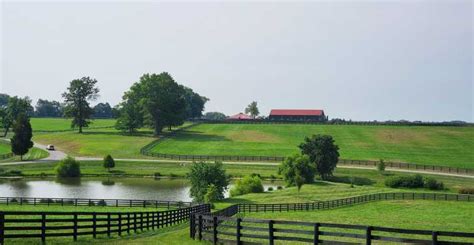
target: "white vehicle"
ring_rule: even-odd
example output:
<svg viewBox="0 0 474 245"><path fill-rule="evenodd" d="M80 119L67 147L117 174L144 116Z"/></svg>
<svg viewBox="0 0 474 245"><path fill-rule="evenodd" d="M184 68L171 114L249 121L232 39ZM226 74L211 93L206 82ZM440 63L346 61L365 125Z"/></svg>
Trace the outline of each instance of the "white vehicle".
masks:
<svg viewBox="0 0 474 245"><path fill-rule="evenodd" d="M52 151L56 150L55 149L54 145L47 145L46 149Z"/></svg>

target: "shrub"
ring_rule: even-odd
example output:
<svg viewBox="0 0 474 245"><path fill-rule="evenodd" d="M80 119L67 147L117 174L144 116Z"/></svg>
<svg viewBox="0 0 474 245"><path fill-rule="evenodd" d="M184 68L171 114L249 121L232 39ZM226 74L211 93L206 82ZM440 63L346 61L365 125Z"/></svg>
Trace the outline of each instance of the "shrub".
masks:
<svg viewBox="0 0 474 245"><path fill-rule="evenodd" d="M263 184L262 186L261 179L257 176L245 176L242 180L237 180L236 184L230 191L230 195L232 196L236 196L245 194L250 193L260 193L264 191Z"/></svg>
<svg viewBox="0 0 474 245"><path fill-rule="evenodd" d="M79 162L74 159L75 158L67 157L59 162L57 166L55 167L56 175L59 177L80 177L80 167Z"/></svg>
<svg viewBox="0 0 474 245"><path fill-rule="evenodd" d="M268 187L267 191L269 191L269 192L274 190L273 187Z"/></svg>
<svg viewBox="0 0 474 245"><path fill-rule="evenodd" d="M103 160L103 166L105 169L106 167L109 172L110 170L110 169L115 167L115 162L111 155L107 155Z"/></svg>
<svg viewBox="0 0 474 245"><path fill-rule="evenodd" d="M175 178L180 176L179 175L174 173L170 173L169 177L170 176L171 178Z"/></svg>
<svg viewBox="0 0 474 245"><path fill-rule="evenodd" d="M383 159L379 159L381 160L377 163L377 170L380 172L384 172L386 167L385 164L384 160Z"/></svg>
<svg viewBox="0 0 474 245"><path fill-rule="evenodd" d="M427 177L425 178L424 179L424 187L429 189L432 190L440 190L444 189L444 185L443 182L437 180L431 177Z"/></svg>
<svg viewBox="0 0 474 245"><path fill-rule="evenodd" d="M281 186L277 186L277 190L282 190L284 188Z"/></svg>
<svg viewBox="0 0 474 245"><path fill-rule="evenodd" d="M162 176L160 172L155 172L154 174L154 178L158 178Z"/></svg>
<svg viewBox="0 0 474 245"><path fill-rule="evenodd" d="M15 198L12 198L12 200L11 198L9 202L12 203L16 203L19 201Z"/></svg>
<svg viewBox="0 0 474 245"><path fill-rule="evenodd" d="M101 200L99 201L98 201L97 205L100 206L107 206L107 204L105 200Z"/></svg>
<svg viewBox="0 0 474 245"><path fill-rule="evenodd" d="M474 188L467 187L463 187L459 189L458 192L460 194L474 194Z"/></svg>
<svg viewBox="0 0 474 245"><path fill-rule="evenodd" d="M219 200L219 195L217 187L213 184L212 184L208 186L206 193L204 196L204 202L210 204L215 202Z"/></svg>
<svg viewBox="0 0 474 245"><path fill-rule="evenodd" d="M270 179L275 180L273 179L277 179L277 177L275 175L271 174L270 177Z"/></svg>
<svg viewBox="0 0 474 245"><path fill-rule="evenodd" d="M296 176L299 175L304 179L304 183L311 183L314 181L314 177L316 173L316 167L310 161L309 157L297 154L286 158L281 164L279 168L279 174L283 175L283 177L288 186L292 186L296 185Z"/></svg>
<svg viewBox="0 0 474 245"><path fill-rule="evenodd" d="M424 187L423 177L422 176L417 174L418 175L406 176L396 176L386 179L385 184L386 186L394 188L398 188L402 187L407 188L419 188Z"/></svg>

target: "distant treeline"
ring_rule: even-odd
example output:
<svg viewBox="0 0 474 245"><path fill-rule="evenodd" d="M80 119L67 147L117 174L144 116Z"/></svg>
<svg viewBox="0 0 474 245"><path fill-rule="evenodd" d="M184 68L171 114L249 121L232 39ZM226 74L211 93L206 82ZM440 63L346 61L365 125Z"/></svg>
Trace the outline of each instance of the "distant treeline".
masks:
<svg viewBox="0 0 474 245"><path fill-rule="evenodd" d="M39 99L34 107L31 104L31 100L25 98L29 101L27 111L29 116L34 117L64 117L64 111L65 105L59 101ZM94 112L92 115L93 118L116 118L118 115L118 110L117 106L113 107L108 103L99 103L92 108ZM8 101L10 97L8 94L0 94L0 108L4 108L8 105Z"/></svg>

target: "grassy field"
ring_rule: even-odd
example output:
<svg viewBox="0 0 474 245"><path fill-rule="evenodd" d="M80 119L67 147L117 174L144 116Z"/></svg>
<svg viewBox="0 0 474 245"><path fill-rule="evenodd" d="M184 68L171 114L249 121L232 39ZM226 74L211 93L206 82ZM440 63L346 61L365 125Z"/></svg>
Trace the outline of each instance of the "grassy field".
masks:
<svg viewBox="0 0 474 245"><path fill-rule="evenodd" d="M264 156L286 156L298 152L297 146L303 141L304 137L314 134L328 134L333 136L340 149L341 158L363 160L377 160L381 159L396 161L470 168L474 168L474 127L420 127L398 126L370 126L348 125L306 125L288 124L284 125L274 124L202 124L182 132L175 136L162 141L152 150L155 152L177 154Z"/></svg>
<svg viewBox="0 0 474 245"><path fill-rule="evenodd" d="M46 131L67 130L71 130L71 119L61 118L31 118L30 121L34 132L35 131ZM116 119L94 119L88 128L107 127L114 127ZM87 130L87 128L84 129Z"/></svg>
<svg viewBox="0 0 474 245"><path fill-rule="evenodd" d="M6 154L11 152L11 147L10 145L6 143L0 142L0 155L2 154Z"/></svg>
<svg viewBox="0 0 474 245"><path fill-rule="evenodd" d="M28 153L23 156L23 160L35 160L45 158L49 156L49 153L45 150L34 147L30 149ZM11 147L9 144L2 140L0 140L0 154L8 153L11 152ZM0 160L0 162L11 161L18 161L20 160L20 156L14 156L14 157L2 160Z"/></svg>

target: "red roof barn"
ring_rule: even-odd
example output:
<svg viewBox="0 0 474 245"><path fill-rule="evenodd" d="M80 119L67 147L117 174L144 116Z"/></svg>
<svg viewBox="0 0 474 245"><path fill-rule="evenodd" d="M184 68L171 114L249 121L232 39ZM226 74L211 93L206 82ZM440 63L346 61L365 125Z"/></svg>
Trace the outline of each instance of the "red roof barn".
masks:
<svg viewBox="0 0 474 245"><path fill-rule="evenodd" d="M309 109L272 109L270 113L269 118L270 120L283 121L324 121L328 119L325 115L323 110Z"/></svg>
<svg viewBox="0 0 474 245"><path fill-rule="evenodd" d="M238 113L238 114L228 117L229 120L252 120L253 118L248 115L247 115L243 113Z"/></svg>

